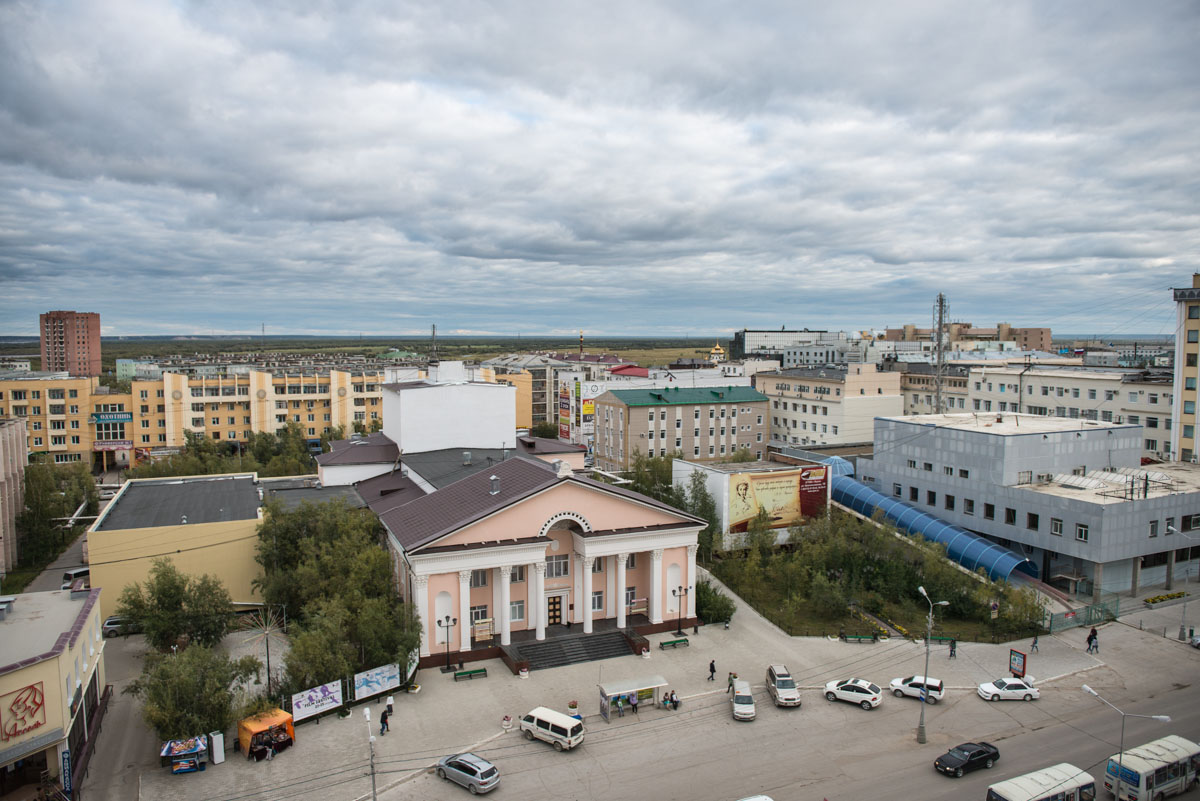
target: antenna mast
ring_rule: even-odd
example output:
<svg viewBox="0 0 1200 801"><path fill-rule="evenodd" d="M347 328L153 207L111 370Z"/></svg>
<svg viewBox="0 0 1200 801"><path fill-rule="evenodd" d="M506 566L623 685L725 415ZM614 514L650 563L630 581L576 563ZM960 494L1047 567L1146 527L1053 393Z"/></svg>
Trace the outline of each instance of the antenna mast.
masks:
<svg viewBox="0 0 1200 801"><path fill-rule="evenodd" d="M935 396L935 414L944 413L942 396L945 373L945 317L947 306L945 296L939 292L934 310L935 334L935 369L934 374Z"/></svg>
<svg viewBox="0 0 1200 801"><path fill-rule="evenodd" d="M438 361L437 352L436 324L431 325L431 332L432 350L431 361L435 362Z"/></svg>

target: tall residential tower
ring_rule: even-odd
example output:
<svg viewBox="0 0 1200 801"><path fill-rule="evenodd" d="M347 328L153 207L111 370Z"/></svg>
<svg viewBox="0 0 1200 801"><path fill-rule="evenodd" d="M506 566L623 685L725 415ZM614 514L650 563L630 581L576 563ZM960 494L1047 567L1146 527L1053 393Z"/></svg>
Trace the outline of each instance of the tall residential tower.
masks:
<svg viewBox="0 0 1200 801"><path fill-rule="evenodd" d="M51 311L40 315L41 358L43 371L67 372L73 376L99 376L101 368L100 318L98 313L67 311Z"/></svg>

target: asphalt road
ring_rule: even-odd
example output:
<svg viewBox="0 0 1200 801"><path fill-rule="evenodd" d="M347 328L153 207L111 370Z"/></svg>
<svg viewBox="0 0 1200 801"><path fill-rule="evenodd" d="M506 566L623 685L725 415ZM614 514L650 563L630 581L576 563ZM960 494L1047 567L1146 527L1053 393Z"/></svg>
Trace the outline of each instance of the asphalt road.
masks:
<svg viewBox="0 0 1200 801"><path fill-rule="evenodd" d="M759 719L744 724L732 721L724 693L695 700L673 716L621 727L592 724L586 744L573 752L559 754L541 742L528 743L512 732L477 751L500 765L503 783L491 797L531 799L677 799L725 801L763 792L777 801L853 801L859 799L984 799L989 784L1060 762L1070 762L1101 778L1104 761L1118 749L1121 716L1081 690L1074 679L1047 690L1041 701L988 703L965 689L927 711L928 744L917 745L914 732L920 708L915 699L887 698L879 709L868 712L848 704L826 702L815 692L807 693L803 709L774 709L763 691L756 692ZM1171 733L1200 740L1200 687L1189 685L1128 705L1125 712L1172 715L1171 724L1129 718L1125 743L1129 748ZM991 771L980 771L957 780L934 773L932 761L952 745L971 739L987 739L1000 749L1001 759ZM426 774L381 795L383 799L458 798L459 789Z"/></svg>

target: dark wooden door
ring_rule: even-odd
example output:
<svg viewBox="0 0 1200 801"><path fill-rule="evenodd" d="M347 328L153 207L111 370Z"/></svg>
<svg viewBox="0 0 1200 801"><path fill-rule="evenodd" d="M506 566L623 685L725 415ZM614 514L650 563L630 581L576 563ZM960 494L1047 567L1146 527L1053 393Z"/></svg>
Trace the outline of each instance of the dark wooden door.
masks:
<svg viewBox="0 0 1200 801"><path fill-rule="evenodd" d="M557 595L551 596L547 599L547 620L549 625L562 624L562 597Z"/></svg>

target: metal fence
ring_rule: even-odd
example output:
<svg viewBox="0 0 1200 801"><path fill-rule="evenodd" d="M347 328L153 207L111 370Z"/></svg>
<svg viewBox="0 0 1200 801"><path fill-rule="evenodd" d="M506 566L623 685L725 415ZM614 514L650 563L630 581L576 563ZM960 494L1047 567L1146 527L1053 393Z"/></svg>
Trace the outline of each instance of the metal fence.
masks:
<svg viewBox="0 0 1200 801"><path fill-rule="evenodd" d="M1067 612L1051 614L1048 627L1049 633L1054 633L1072 628L1092 626L1115 619L1119 616L1119 597L1115 594L1107 593L1102 595L1099 602Z"/></svg>

